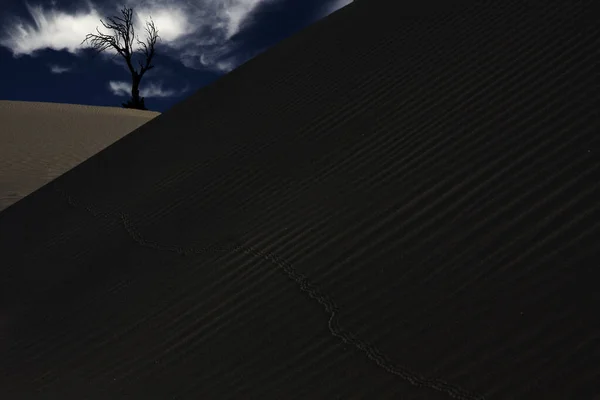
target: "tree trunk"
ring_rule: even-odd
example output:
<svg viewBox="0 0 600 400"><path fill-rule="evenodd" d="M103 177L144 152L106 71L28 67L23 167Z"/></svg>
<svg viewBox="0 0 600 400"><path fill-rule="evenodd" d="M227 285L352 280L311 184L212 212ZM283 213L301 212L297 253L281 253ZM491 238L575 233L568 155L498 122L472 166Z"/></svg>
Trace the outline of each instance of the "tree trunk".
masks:
<svg viewBox="0 0 600 400"><path fill-rule="evenodd" d="M131 92L132 96L132 105L136 108L143 109L142 107L142 103L139 94L139 85L141 80L138 74L134 74L132 77L132 88Z"/></svg>
<svg viewBox="0 0 600 400"><path fill-rule="evenodd" d="M144 103L144 98L139 96L139 86L141 79L141 75L134 72L132 75L132 80L131 99L121 105L125 108L137 109L142 110L147 110Z"/></svg>

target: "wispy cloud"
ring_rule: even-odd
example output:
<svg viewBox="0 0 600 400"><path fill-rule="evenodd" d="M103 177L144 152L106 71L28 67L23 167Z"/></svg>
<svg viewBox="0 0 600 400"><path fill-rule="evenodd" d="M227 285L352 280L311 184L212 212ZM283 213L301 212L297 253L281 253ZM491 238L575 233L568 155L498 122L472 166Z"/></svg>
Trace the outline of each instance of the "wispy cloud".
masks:
<svg viewBox="0 0 600 400"><path fill-rule="evenodd" d="M237 51L239 45L230 40L248 24L252 23L253 12L261 5L284 0L126 0L124 5L134 9L134 28L137 36L143 41L145 34L145 24L151 16L158 30L160 51L179 60L189 68L228 72L246 60ZM76 55L91 44L82 42L87 33L97 33L96 29L105 34L113 34L100 23L100 18L107 23L107 17L119 16L122 3L117 0L94 4L93 0L83 0L73 9L59 9L54 1L33 5L26 1L26 7L33 21L30 23L14 16L4 15L4 32L0 32L0 45L9 49L15 57L26 55L35 55L35 51L45 49L64 50ZM351 0L324 0L318 19L352 2ZM110 58L117 53L112 49L107 49L103 56Z"/></svg>
<svg viewBox="0 0 600 400"><path fill-rule="evenodd" d="M72 69L68 67L64 67L57 65L49 65L51 73L55 74L59 74L70 71Z"/></svg>
<svg viewBox="0 0 600 400"><path fill-rule="evenodd" d="M262 3L278 0L127 0L126 6L134 9L134 28L138 37L143 41L145 33L145 23L151 17L157 27L160 38L159 44L167 54L178 58L189 68L206 68L221 71L231 70L237 62L231 39L251 17L252 11ZM17 17L9 18L4 22L5 32L0 37L0 45L10 49L14 56L34 55L37 50L45 49L64 50L77 55L83 48L90 47L89 43L81 43L87 33L96 33L96 29L105 34L114 34L102 26L100 19L106 21L109 16L120 15L120 3L101 7L90 0L85 0L77 10L63 10L56 8L54 4L48 7L26 3L27 9L34 23L28 23ZM106 56L115 55L115 50L107 49Z"/></svg>
<svg viewBox="0 0 600 400"><path fill-rule="evenodd" d="M324 5L317 16L317 19L323 18L353 2L353 0L334 0L330 2L324 2Z"/></svg>
<svg viewBox="0 0 600 400"><path fill-rule="evenodd" d="M178 90L168 89L162 89L162 83L149 82L144 84L140 88L140 95L143 97L172 97L181 95L190 89L187 85L182 89ZM115 96L127 96L131 94L131 83L123 81L111 81L107 84L109 89Z"/></svg>
<svg viewBox="0 0 600 400"><path fill-rule="evenodd" d="M42 6L33 6L25 4L34 22L33 24L27 24L17 17L4 23L5 31L0 40L0 45L10 49L15 56L27 54L32 55L37 50L50 48L56 50L67 50L72 53L76 52L83 37L97 25L101 16L93 9L87 12L78 12L71 14L59 11L53 8L45 11Z"/></svg>

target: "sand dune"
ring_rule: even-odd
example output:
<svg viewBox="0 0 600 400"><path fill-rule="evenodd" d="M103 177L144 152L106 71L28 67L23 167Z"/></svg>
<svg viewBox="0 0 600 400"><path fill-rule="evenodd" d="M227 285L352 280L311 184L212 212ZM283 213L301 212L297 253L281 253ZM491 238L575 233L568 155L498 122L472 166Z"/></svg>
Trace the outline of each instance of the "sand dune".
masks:
<svg viewBox="0 0 600 400"><path fill-rule="evenodd" d="M112 107L103 107L54 103L11 101L0 100L0 211L72 168L161 113L127 109Z"/></svg>
<svg viewBox="0 0 600 400"><path fill-rule="evenodd" d="M600 254L600 164L597 65L600 33L592 1L497 2L473 0L468 7L436 13L404 11L398 0L358 0L273 47L0 213L0 399L179 399L282 399L286 400L379 399L427 400L538 399L597 399L600 392L600 294L597 277Z"/></svg>

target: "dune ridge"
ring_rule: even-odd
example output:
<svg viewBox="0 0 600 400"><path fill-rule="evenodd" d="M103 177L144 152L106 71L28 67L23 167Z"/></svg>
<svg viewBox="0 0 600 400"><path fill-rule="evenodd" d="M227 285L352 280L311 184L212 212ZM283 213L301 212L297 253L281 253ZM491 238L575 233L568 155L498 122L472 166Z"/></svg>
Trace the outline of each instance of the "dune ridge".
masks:
<svg viewBox="0 0 600 400"><path fill-rule="evenodd" d="M33 102L0 100L0 211L33 192L39 188L160 114L155 112L119 108L43 102Z"/></svg>
<svg viewBox="0 0 600 400"><path fill-rule="evenodd" d="M594 2L461 2L461 8L402 9L396 0L356 1L267 50L0 213L0 395L5 398L308 399L414 399L595 398L600 392L600 331L593 316L600 305L596 279L600 245L598 95L595 71L600 26L593 24Z"/></svg>

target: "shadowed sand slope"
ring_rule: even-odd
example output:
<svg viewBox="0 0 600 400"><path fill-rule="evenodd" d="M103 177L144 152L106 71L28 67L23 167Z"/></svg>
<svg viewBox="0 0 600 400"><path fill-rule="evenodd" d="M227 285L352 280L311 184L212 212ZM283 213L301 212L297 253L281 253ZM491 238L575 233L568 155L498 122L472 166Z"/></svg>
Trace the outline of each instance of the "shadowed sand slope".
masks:
<svg viewBox="0 0 600 400"><path fill-rule="evenodd" d="M161 113L118 108L36 102L6 101L0 100L0 211L32 192L140 126Z"/></svg>
<svg viewBox="0 0 600 400"><path fill-rule="evenodd" d="M0 397L4 399L419 399L598 398L600 381L600 294L596 277L600 249L598 111L597 75L599 34L594 2L464 2L461 6L402 11L395 0L357 1L282 42L151 121L0 214Z"/></svg>

